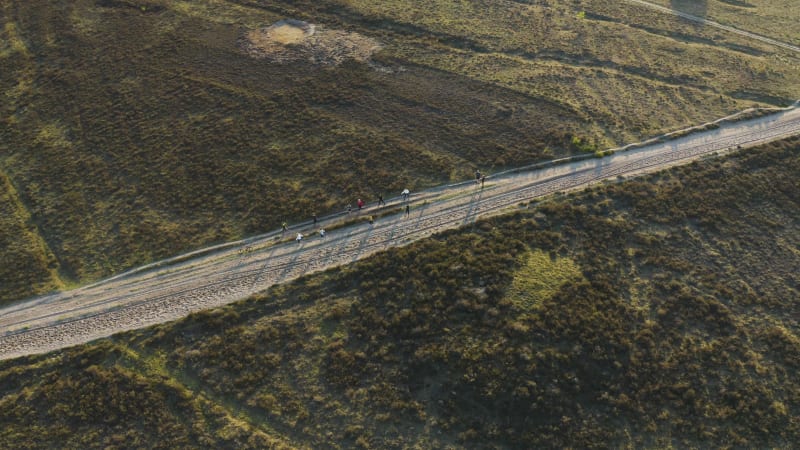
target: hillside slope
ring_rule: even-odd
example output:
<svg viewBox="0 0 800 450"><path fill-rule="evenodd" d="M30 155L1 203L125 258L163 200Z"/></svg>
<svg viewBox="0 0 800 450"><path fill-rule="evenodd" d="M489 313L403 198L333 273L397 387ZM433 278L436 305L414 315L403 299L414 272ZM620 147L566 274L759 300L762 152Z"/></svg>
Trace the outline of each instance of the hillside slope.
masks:
<svg viewBox="0 0 800 450"><path fill-rule="evenodd" d="M665 14L622 2L409 1L115 0L8 0L0 6L0 86L0 169L11 181L54 260L52 270L66 284L86 282L209 243L227 241L342 208L351 202L466 178L478 167L487 172L626 142L718 118L754 105L785 105L799 98L798 56L758 42L696 26ZM354 33L381 43L369 62L345 61L338 65L317 64L302 58L283 64L253 57L241 47L247 34L287 18L307 21L331 33ZM23 272L0 278L0 301L19 299L3 287L38 277L22 295L34 295L49 287L51 273ZM12 229L1 228L0 235L17 236ZM745 29L750 13L738 18Z"/></svg>
<svg viewBox="0 0 800 450"><path fill-rule="evenodd" d="M0 362L0 447L99 446L105 445L173 448L177 446L258 448L264 446L360 448L445 447L495 448L720 446L788 448L800 439L800 277L800 207L795 178L800 171L800 140L796 139L558 198L407 246L390 250L353 265L304 278L235 305L190 316L183 320L51 354Z"/></svg>

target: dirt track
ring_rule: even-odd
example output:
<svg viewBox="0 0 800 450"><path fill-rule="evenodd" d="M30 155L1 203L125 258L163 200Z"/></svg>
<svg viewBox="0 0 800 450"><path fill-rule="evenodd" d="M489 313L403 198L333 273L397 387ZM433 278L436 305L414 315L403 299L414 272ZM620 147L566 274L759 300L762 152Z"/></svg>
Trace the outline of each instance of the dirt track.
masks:
<svg viewBox="0 0 800 450"><path fill-rule="evenodd" d="M800 47L784 42L780 41L761 35L716 22L690 14L673 9L654 4L643 0L625 0L630 3L634 3L668 14L674 15L691 21L721 29L751 39L756 40L788 50L800 53Z"/></svg>
<svg viewBox="0 0 800 450"><path fill-rule="evenodd" d="M310 227L291 228L284 236L278 231L244 241L219 246L151 265L84 287L28 300L0 309L0 359L45 352L86 342L122 331L174 320L195 311L230 303L302 275L351 262L392 246L404 245L443 230L466 225L481 217L511 210L535 198L582 187L608 179L651 172L740 146L745 147L800 134L800 109L796 108L768 116L731 124L666 142L643 146L600 159L594 158L571 163L494 175L487 179L483 189L472 181L411 194L410 215L406 218L402 198L389 199L385 207L370 205L359 213L327 219L319 224L328 228L341 224L322 238ZM298 231L308 236L299 244L292 239ZM381 214L373 226L367 223L364 217Z"/></svg>

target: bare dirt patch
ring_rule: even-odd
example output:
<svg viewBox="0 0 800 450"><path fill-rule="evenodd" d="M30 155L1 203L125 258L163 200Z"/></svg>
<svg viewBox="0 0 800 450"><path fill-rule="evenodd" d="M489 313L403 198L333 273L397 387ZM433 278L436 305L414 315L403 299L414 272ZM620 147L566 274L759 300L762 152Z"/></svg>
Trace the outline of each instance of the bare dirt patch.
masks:
<svg viewBox="0 0 800 450"><path fill-rule="evenodd" d="M242 48L252 57L260 59L266 59L279 63L288 63L303 60L322 65L337 65L348 59L364 62L368 61L373 53L381 48L380 43L376 40L357 33L330 29L305 22L291 19L285 19L263 28L247 32L241 41Z"/></svg>

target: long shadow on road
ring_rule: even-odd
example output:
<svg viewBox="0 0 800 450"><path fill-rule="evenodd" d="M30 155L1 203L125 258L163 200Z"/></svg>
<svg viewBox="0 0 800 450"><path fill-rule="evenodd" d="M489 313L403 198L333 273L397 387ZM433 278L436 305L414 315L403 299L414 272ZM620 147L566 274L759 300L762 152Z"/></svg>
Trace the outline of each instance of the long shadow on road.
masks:
<svg viewBox="0 0 800 450"><path fill-rule="evenodd" d="M274 254L277 246L272 246L268 254L264 260L264 263L258 273L252 284L252 288L255 288L261 280L266 272Z"/></svg>
<svg viewBox="0 0 800 450"><path fill-rule="evenodd" d="M357 261L362 253L366 247L370 237L374 230L374 225L370 224L368 229L363 233L363 237L361 238L356 250L353 255L352 261Z"/></svg>
<svg viewBox="0 0 800 450"><path fill-rule="evenodd" d="M463 224L466 225L476 220L478 213L478 207L481 201L484 192L483 188L478 188L477 192L473 193L471 196L468 209L463 221Z"/></svg>

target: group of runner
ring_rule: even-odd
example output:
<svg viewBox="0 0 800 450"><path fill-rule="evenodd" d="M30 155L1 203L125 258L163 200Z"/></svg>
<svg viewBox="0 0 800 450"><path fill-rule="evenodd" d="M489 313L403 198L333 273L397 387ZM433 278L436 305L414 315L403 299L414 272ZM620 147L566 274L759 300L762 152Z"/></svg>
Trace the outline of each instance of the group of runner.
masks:
<svg viewBox="0 0 800 450"><path fill-rule="evenodd" d="M404 189L401 193L402 200L405 204L404 217L410 217L410 206L409 201L410 197L410 193L409 189ZM484 187L486 176L476 169L475 174L475 183L480 185L481 189ZM358 198L356 204L359 211L363 209L366 203L360 198ZM385 206L386 204L381 193L378 196L377 206ZM297 243L301 243L304 237L303 233L298 232L295 239ZM321 238L325 238L326 233L324 228L320 228L318 232ZM346 207L347 214L352 213L352 204L348 203ZM282 232L287 231L288 227L287 221L282 223ZM316 225L318 220L315 212L312 215L313 224ZM370 225L374 225L374 218L371 214L368 219Z"/></svg>
<svg viewBox="0 0 800 450"><path fill-rule="evenodd" d="M408 189L404 189L401 194L403 201L408 201L410 195L410 191ZM359 197L356 202L356 205L359 211L363 209L366 205L364 201ZM378 194L377 206L385 206L386 204L382 194ZM348 203L346 207L346 210L349 215L352 211L352 204ZM314 216L315 222L316 224L316 216Z"/></svg>
<svg viewBox="0 0 800 450"><path fill-rule="evenodd" d="M476 183L481 185L480 186L482 190L483 189L485 182L486 176L482 174L481 174L480 170L476 169L475 175Z"/></svg>
<svg viewBox="0 0 800 450"><path fill-rule="evenodd" d="M409 189L404 189L401 193L402 201L406 202L405 209L405 215L406 217L410 216L410 206L408 202L410 198L410 193ZM361 198L357 198L356 205L359 211L365 207L365 203ZM378 194L377 206L385 206L386 204L382 194ZM296 242L301 243L305 236L302 233L298 232L295 239ZM321 238L325 238L326 232L324 228L320 228L318 232ZM282 233L288 231L288 224L284 221L282 224ZM318 220L316 213L312 213L312 221L315 226ZM348 215L352 212L352 204L347 204L346 209ZM368 219L370 225L374 225L374 216L370 215Z"/></svg>
<svg viewBox="0 0 800 450"><path fill-rule="evenodd" d="M301 243L304 237L303 233L298 232L295 239L297 243ZM325 238L326 232L324 228L320 228L318 232L321 238Z"/></svg>

